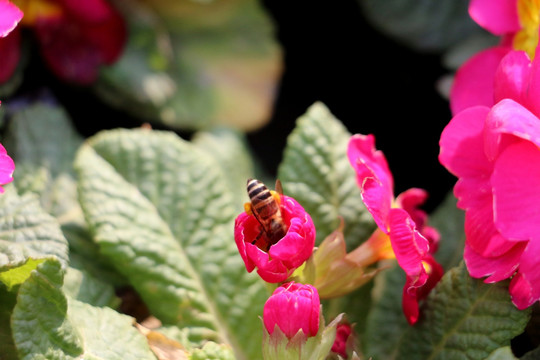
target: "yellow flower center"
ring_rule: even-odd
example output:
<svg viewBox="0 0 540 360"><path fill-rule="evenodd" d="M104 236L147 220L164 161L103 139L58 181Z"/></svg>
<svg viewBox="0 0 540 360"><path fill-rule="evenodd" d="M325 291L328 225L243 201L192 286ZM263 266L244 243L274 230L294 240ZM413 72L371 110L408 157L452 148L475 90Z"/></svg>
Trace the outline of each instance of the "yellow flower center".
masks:
<svg viewBox="0 0 540 360"><path fill-rule="evenodd" d="M49 17L54 17L62 15L62 8L53 1L49 0L13 0L13 3L19 7L23 11L24 15L20 23L26 26L31 26L35 24L38 18Z"/></svg>
<svg viewBox="0 0 540 360"><path fill-rule="evenodd" d="M519 32L517 32L513 40L513 49L526 51L531 59L533 59L538 42L538 34L540 22L540 0L517 0L518 14L522 28Z"/></svg>

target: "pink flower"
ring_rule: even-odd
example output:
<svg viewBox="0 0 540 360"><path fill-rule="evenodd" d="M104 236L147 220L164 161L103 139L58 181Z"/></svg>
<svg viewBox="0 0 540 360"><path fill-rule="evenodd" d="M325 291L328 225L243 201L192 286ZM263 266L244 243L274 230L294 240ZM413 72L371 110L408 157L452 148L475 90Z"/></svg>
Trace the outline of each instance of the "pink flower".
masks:
<svg viewBox="0 0 540 360"><path fill-rule="evenodd" d="M94 81L97 77L100 66L114 63L121 54L127 37L127 32L124 21L118 12L106 0L89 0L82 2L71 0L53 0L46 2L35 0L29 0L23 3L23 9L26 15L21 21L21 25L33 27L43 58L53 72L62 80L79 84L88 84ZM3 60L3 65L9 69L0 70L0 83L8 80L13 73L19 58L20 36L18 27L6 39L0 39L0 58L9 57ZM14 52L18 56L11 56Z"/></svg>
<svg viewBox="0 0 540 360"><path fill-rule="evenodd" d="M405 315L410 324L414 324L418 318L418 301L422 300L442 276L442 269L432 256L438 241L438 234L434 229L425 226L427 216L419 207L427 195L422 189L411 189L401 194L395 200L393 192L393 179L383 153L375 149L373 135L357 135L351 137L348 147L348 154L349 160L357 174L357 181L361 191L362 199L381 231L388 235L396 259L407 275L407 279L404 290L403 307ZM415 308L410 305L416 303Z"/></svg>
<svg viewBox="0 0 540 360"><path fill-rule="evenodd" d="M0 37L4 37L8 35L17 25L22 18L23 14L21 10L16 6L7 0L0 0Z"/></svg>
<svg viewBox="0 0 540 360"><path fill-rule="evenodd" d="M495 35L501 36L501 43L497 46L482 51L475 55L460 67L455 77L450 96L450 106L454 115L471 106L480 105L491 106L495 105L493 87L495 76L495 72L502 58L509 52L513 50L524 50L533 58L538 42L540 19L538 15L540 7L537 1L523 0L471 0L469 7L469 14L478 24Z"/></svg>
<svg viewBox="0 0 540 360"><path fill-rule="evenodd" d="M4 147L0 143L0 185L3 185L10 183L14 179L12 177L15 167L13 160L7 154L7 152ZM0 186L0 193L4 193L4 189Z"/></svg>
<svg viewBox="0 0 540 360"><path fill-rule="evenodd" d="M318 332L319 328L320 310L320 300L316 288L307 284L306 285L293 282L289 282L277 288L265 303L263 311L263 320L265 327L269 334L273 333L276 325L290 339L296 335L301 330L303 334L308 337L315 336Z"/></svg>
<svg viewBox="0 0 540 360"><path fill-rule="evenodd" d="M314 246L316 233L312 219L299 203L291 197L281 195L280 208L283 220L288 229L286 235L266 251L251 243L259 236L266 237L260 224L254 216L245 212L241 213L235 220L235 241L248 273L257 268L257 272L263 280L272 283L276 283L284 281L301 265L311 256Z"/></svg>
<svg viewBox="0 0 540 360"><path fill-rule="evenodd" d="M458 206L465 210L465 226L466 240L464 258L471 276L479 278L486 277L485 282L495 282L512 277L509 290L515 305L520 309L527 308L540 298L540 231L540 102L540 60L537 52L532 64L525 52L511 51L502 61L496 72L494 91L495 106L477 106L466 109L453 118L441 135L439 161L451 172L459 178L453 192L458 199Z"/></svg>

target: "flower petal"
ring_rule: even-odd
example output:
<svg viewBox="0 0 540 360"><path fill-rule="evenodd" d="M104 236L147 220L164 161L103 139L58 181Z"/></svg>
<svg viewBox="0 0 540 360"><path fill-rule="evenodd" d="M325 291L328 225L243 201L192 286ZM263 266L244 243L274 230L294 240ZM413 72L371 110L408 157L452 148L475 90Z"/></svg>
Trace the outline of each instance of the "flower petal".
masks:
<svg viewBox="0 0 540 360"><path fill-rule="evenodd" d="M522 310L530 306L535 302L540 300L540 261L538 257L540 253L540 238L537 237L533 240L528 242L527 246L521 257L521 260L517 274L512 279L509 289L513 302L518 309Z"/></svg>
<svg viewBox="0 0 540 360"><path fill-rule="evenodd" d="M532 142L536 145L540 147L540 122L538 118L521 104L511 99L503 99L493 107L486 119L485 152L489 159L493 159L511 142L519 141L521 139ZM512 137L507 136L503 139L504 135L512 135Z"/></svg>
<svg viewBox="0 0 540 360"><path fill-rule="evenodd" d="M3 185L9 183L14 180L12 176L15 168L15 164L11 158L7 153L4 147L0 143L0 185ZM4 193L4 189L0 186L0 193Z"/></svg>
<svg viewBox="0 0 540 360"><path fill-rule="evenodd" d="M0 37L0 54L2 54L0 57L0 84L4 83L9 80L15 71L19 62L21 54L20 49L20 30L17 28L7 36L3 38Z"/></svg>
<svg viewBox="0 0 540 360"><path fill-rule="evenodd" d="M495 35L501 35L518 31L521 27L519 20L516 0L471 0L469 7L469 14L478 24Z"/></svg>
<svg viewBox="0 0 540 360"><path fill-rule="evenodd" d="M386 232L388 231L387 217L394 197L393 190L393 178L391 174L386 160L382 152L375 149L375 140L373 135L365 135L357 134L352 136L349 141L347 154L350 162L357 174L357 181L361 190L362 198L366 207L372 215L379 228Z"/></svg>
<svg viewBox="0 0 540 360"><path fill-rule="evenodd" d="M0 0L0 38L8 35L12 31L13 31L23 16L23 12L16 6L8 0Z"/></svg>
<svg viewBox="0 0 540 360"><path fill-rule="evenodd" d="M454 115L470 107L479 105L490 106L494 105L494 86L496 71L500 62L503 58L512 48L501 46L497 46L482 51L476 54L464 63L456 73L452 86L450 94L450 107Z"/></svg>
<svg viewBox="0 0 540 360"><path fill-rule="evenodd" d="M527 54L523 51L510 51L502 58L495 74L494 91L494 104L505 98L509 98L518 101L524 98L526 93L528 90L528 85L531 68L531 63Z"/></svg>
<svg viewBox="0 0 540 360"><path fill-rule="evenodd" d="M493 186L494 204L495 211L494 213L495 223L503 236L514 239L530 240L540 235L540 149L530 142L522 141L506 148L497 159L491 181Z"/></svg>
<svg viewBox="0 0 540 360"><path fill-rule="evenodd" d="M408 276L415 278L414 286L420 286L424 284L427 279L427 275L422 264L422 259L429 253L429 243L416 229L416 227L410 216L404 209L394 208L390 210L389 220L390 228L390 238L396 258L401 268L405 271Z"/></svg>
<svg viewBox="0 0 540 360"><path fill-rule="evenodd" d="M486 173L490 174L492 166L488 161L484 153L483 142L483 130L485 121L490 109L484 106L475 106L467 109L454 116L450 122L443 131L440 140L440 148L439 161L451 172L458 177L475 178L485 177Z"/></svg>
<svg viewBox="0 0 540 360"><path fill-rule="evenodd" d="M527 243L525 242L521 242L515 244L510 250L500 256L494 257L485 257L474 251L474 249L467 243L465 244L464 255L464 260L467 266L469 273L472 277L479 278L487 277L484 281L487 283L497 282L508 278L514 273L519 265L520 259Z"/></svg>

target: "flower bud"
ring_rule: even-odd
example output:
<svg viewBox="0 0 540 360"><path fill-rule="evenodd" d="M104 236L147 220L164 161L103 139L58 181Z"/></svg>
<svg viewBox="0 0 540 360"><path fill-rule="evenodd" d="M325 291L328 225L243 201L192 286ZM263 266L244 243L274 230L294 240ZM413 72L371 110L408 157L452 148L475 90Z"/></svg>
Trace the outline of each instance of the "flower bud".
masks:
<svg viewBox="0 0 540 360"><path fill-rule="evenodd" d="M277 288L264 305L263 316L263 322L269 334L273 333L276 326L290 339L300 331L308 337L315 336L319 329L320 303L318 292L313 286L301 284L293 282L289 282Z"/></svg>

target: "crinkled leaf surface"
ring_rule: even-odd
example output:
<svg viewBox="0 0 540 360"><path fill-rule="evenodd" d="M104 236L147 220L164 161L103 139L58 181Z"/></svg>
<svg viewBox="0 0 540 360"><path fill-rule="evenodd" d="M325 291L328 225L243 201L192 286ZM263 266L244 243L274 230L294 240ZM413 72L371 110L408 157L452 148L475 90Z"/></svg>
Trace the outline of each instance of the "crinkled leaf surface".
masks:
<svg viewBox="0 0 540 360"><path fill-rule="evenodd" d="M118 305L119 299L115 296L114 289L111 285L97 278L96 278L84 271L79 270L75 268L69 267L64 277L64 281L62 290L67 295L74 299L91 305L100 307L107 306L114 308Z"/></svg>
<svg viewBox="0 0 540 360"><path fill-rule="evenodd" d="M38 195L42 207L57 219L62 226L62 230L70 245L70 258L76 267L90 271L96 276L118 283L118 275L112 272L109 265L103 262L102 257L97 251L97 247L89 236L77 198L77 191L73 163L76 151L83 141L82 137L77 133L64 109L49 102L39 101L24 107L9 107L12 115L6 137L6 145L16 164L15 186L21 194L34 193Z"/></svg>
<svg viewBox="0 0 540 360"><path fill-rule="evenodd" d="M5 271L26 265L29 259L44 259L55 257L60 261L63 267L67 267L68 259L68 246L57 221L42 209L36 197L30 194L21 196L17 195L14 188L10 186L0 198L0 271Z"/></svg>
<svg viewBox="0 0 540 360"><path fill-rule="evenodd" d="M203 3L181 1L168 4L164 8L160 2L150 1L145 4L135 1L124 1L118 3L129 25L130 37L122 57L112 66L104 68L96 85L96 91L106 101L142 119L161 123L173 128L193 130L207 128L211 125L225 124L247 129L259 127L269 119L278 79L281 74L281 52L274 38L272 25L258 2L253 0L236 0L227 2Z"/></svg>
<svg viewBox="0 0 540 360"><path fill-rule="evenodd" d="M467 11L469 0L440 0L436 1L426 0L389 0L385 1L371 0L358 0L368 20L383 32L408 45L420 50L441 51L461 41L465 38L478 33L482 31L469 16Z"/></svg>
<svg viewBox="0 0 540 360"><path fill-rule="evenodd" d="M95 307L66 297L61 289L64 273L58 260L47 260L34 271L26 282L21 285L12 317L12 326L13 336L20 358L24 360L29 359L101 359L105 360L122 359L155 359L144 337L133 326L133 319L108 308Z"/></svg>
<svg viewBox="0 0 540 360"><path fill-rule="evenodd" d="M402 339L398 350L397 359L446 359L450 358L471 359L485 359L499 348L510 346L510 340L523 331L530 317L530 310L519 311L512 303L508 291L508 281L491 284L484 284L482 280L470 278L464 263L446 273L441 281L430 294L423 309L423 316L415 326L410 328Z"/></svg>
<svg viewBox="0 0 540 360"><path fill-rule="evenodd" d="M192 140L193 144L210 155L215 158L225 176L224 180L233 196L235 203L235 208L240 213L243 209L243 203L248 201L246 186L247 179L254 176L255 170L255 165L250 153L245 135L239 131L228 128L216 128L212 130L196 133Z"/></svg>
<svg viewBox="0 0 540 360"><path fill-rule="evenodd" d="M102 250L139 293L154 315L167 324L174 324L190 329L191 341L212 340L222 341L231 345L239 359L255 359L260 357L261 330L258 318L268 294L257 275L247 273L233 241L233 212L231 199L220 170L211 157L172 133L146 130L116 130L101 133L92 138L79 151L76 162L76 169L79 175L79 190L81 203L88 221Z"/></svg>
<svg viewBox="0 0 540 360"><path fill-rule="evenodd" d="M350 165L346 154L348 141L351 135L339 120L335 118L322 103L316 103L308 109L307 113L298 119L296 127L288 137L283 159L278 170L278 178L282 181L285 194L293 197L306 209L313 219L317 232L317 244L339 227L341 216L345 223L344 233L346 241L351 248L365 240L374 229L372 218L362 202L354 171Z"/></svg>

